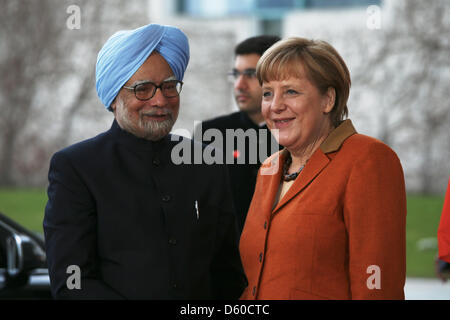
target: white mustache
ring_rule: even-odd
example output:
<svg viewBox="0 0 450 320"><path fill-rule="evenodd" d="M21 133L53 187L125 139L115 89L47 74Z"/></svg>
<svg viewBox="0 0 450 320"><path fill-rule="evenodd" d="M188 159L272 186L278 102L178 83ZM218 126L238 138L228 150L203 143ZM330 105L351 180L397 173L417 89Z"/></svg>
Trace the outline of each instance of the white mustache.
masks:
<svg viewBox="0 0 450 320"><path fill-rule="evenodd" d="M153 110L145 111L140 112L140 115L143 116L170 116L171 119L172 117L172 112L170 109L164 108L158 108L157 110Z"/></svg>

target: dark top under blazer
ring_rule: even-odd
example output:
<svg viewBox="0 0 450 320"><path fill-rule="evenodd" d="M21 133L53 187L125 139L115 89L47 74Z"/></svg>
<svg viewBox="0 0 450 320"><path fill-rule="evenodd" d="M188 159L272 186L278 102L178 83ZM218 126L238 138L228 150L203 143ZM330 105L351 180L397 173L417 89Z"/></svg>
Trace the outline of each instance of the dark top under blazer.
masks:
<svg viewBox="0 0 450 320"><path fill-rule="evenodd" d="M239 111L231 114L222 116L202 122L202 129L201 136L198 132L200 127L196 127L195 139L203 137L204 132L209 129L218 129L224 137L223 147L224 155L228 152L233 152L238 149L240 155L246 155L244 164L239 164L235 158L235 164L228 164L228 171L230 175L230 180L234 202L238 219L238 225L241 232L242 230L254 191L258 172L260 165L266 158L272 154L271 149L271 143L277 146L274 152L279 150L280 148L272 135L266 125L259 126L252 121L245 112ZM235 142L233 150L226 150L226 129L231 129L235 130L240 129L245 130L252 129L256 130L257 144L257 163L251 163L248 156L250 148L248 138L245 144L245 153ZM261 146L265 148L264 157L260 159L259 154ZM266 130L266 139L259 135L259 130ZM208 144L208 140L202 142Z"/></svg>
<svg viewBox="0 0 450 320"><path fill-rule="evenodd" d="M238 251L234 215L225 166L217 165L176 165L171 162L171 149L179 142L171 141L171 134L157 143L138 138L122 130L115 121L110 130L91 139L79 143L57 152L51 160L49 174L48 201L45 212L44 229L52 293L56 298L109 299L117 298L140 299L231 299L238 298L246 284ZM70 274L66 273L69 265L78 265L81 269L81 289L67 289L66 282ZM198 204L198 219L195 205L196 200Z"/></svg>

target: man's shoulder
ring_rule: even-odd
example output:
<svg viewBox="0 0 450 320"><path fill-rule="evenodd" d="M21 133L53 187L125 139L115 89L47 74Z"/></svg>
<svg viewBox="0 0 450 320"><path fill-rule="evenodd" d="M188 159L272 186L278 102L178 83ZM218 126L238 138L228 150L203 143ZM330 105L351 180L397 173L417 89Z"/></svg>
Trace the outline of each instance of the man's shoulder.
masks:
<svg viewBox="0 0 450 320"><path fill-rule="evenodd" d="M236 129L241 127L242 112L241 111L237 111L230 114L224 115L211 119L203 121L202 124L203 131L207 129L215 128L220 130L223 129Z"/></svg>
<svg viewBox="0 0 450 320"><path fill-rule="evenodd" d="M88 156L98 155L101 151L102 147L106 145L108 140L108 131L99 134L96 136L77 142L58 151L55 153L55 157L62 156L69 158L82 158Z"/></svg>

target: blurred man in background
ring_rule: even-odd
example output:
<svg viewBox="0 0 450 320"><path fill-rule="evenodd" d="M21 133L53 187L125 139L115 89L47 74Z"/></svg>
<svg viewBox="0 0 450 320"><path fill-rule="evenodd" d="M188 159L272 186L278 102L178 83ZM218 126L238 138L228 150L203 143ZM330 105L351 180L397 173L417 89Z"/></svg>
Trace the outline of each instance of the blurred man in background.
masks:
<svg viewBox="0 0 450 320"><path fill-rule="evenodd" d="M253 194L256 182L256 178L260 165L266 158L279 149L278 145L268 129L261 114L262 89L256 77L256 66L259 59L265 51L280 39L278 36L263 35L249 38L238 44L235 49L235 56L234 67L229 74L230 79L234 85L234 97L240 110L231 114L222 116L202 122L196 129L195 138L200 137L209 129L218 129L224 138L223 149L225 158L231 153L235 163L227 163L229 169L232 192L238 218L238 225L241 232ZM256 134L256 141L246 137L245 145L238 144L236 140L229 142L233 146L232 150L226 149L226 129L236 130L241 129L249 133L252 129ZM256 162L250 161L250 153L254 149L257 153ZM264 158L259 156L261 147L264 151ZM252 149L250 143L256 143L256 148ZM272 150L271 145L277 146L276 150ZM259 133L265 130L265 135Z"/></svg>

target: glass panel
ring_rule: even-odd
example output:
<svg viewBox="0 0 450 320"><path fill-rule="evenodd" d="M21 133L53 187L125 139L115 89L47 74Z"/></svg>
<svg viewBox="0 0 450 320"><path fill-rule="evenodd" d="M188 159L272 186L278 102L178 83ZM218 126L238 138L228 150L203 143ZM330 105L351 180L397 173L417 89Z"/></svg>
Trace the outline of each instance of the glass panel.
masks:
<svg viewBox="0 0 450 320"><path fill-rule="evenodd" d="M340 8L358 6L381 5L381 0L227 0L217 0L213 1L207 0L177 0L177 11L183 13L195 16L213 17L239 14L256 15L263 15L267 16L267 10L272 10L273 15L280 17L289 10L293 8Z"/></svg>

